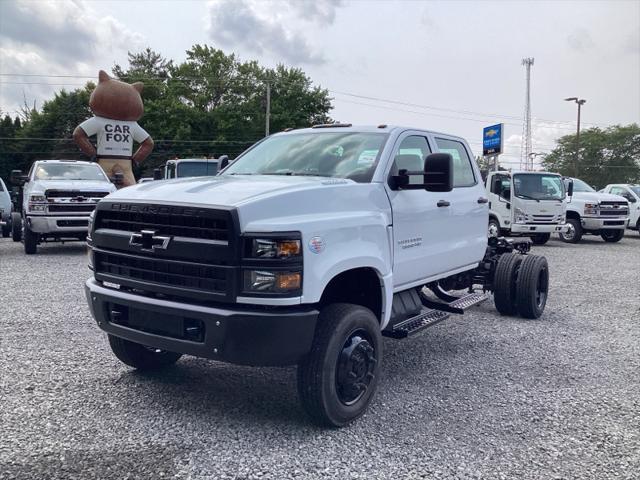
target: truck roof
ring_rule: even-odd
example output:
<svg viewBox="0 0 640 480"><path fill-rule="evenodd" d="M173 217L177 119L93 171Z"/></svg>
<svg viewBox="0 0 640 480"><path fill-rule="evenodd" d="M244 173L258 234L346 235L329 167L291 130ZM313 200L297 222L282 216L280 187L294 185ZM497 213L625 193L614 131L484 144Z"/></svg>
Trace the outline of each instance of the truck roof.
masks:
<svg viewBox="0 0 640 480"><path fill-rule="evenodd" d="M513 175L514 174L537 174L552 175L561 176L561 174L555 172L541 171L537 171L515 170L507 171L505 170L500 170L496 171L492 171L488 173L508 173Z"/></svg>
<svg viewBox="0 0 640 480"><path fill-rule="evenodd" d="M183 158L179 159L171 159L166 162L203 162L218 163L219 159L196 158L195 158Z"/></svg>
<svg viewBox="0 0 640 480"><path fill-rule="evenodd" d="M300 133L306 133L317 134L325 132L346 132L369 133L398 133L409 130L423 132L435 135L441 135L465 141L465 139L456 135L426 129L417 127L408 127L404 126L383 124L379 125L363 125L341 124L327 124L323 125L318 125L308 128L297 129L289 130L273 134L274 135L288 135Z"/></svg>
<svg viewBox="0 0 640 480"><path fill-rule="evenodd" d="M97 165L97 163L96 162L86 161L77 160L65 159L46 159L44 160L37 160L33 162L36 163L65 163L84 164L88 164Z"/></svg>

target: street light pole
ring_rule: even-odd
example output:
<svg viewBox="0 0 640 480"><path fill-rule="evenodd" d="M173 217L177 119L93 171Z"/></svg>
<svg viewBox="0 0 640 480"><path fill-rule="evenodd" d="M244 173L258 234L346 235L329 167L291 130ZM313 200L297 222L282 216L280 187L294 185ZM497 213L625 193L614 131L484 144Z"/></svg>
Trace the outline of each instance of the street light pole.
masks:
<svg viewBox="0 0 640 480"><path fill-rule="evenodd" d="M574 169L574 177L578 176L579 155L580 141L580 128L581 110L581 106L587 101L584 99L578 99L578 97L570 97L565 99L565 101L574 101L578 105L577 120L576 146L576 151Z"/></svg>

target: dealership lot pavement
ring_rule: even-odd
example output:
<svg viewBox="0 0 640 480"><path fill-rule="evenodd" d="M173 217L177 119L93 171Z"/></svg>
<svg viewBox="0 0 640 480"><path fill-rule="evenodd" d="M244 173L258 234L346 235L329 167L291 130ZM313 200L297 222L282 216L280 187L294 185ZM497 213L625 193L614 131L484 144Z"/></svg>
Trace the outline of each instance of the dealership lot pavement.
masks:
<svg viewBox="0 0 640 480"><path fill-rule="evenodd" d="M84 298L83 283L89 275L83 244L43 245L36 256L24 256L20 245L0 238L0 479L203 478L389 478L553 478L572 479L637 478L640 463L640 235L632 231L618 244L606 244L598 237L586 237L580 245L570 245L554 240L534 251L549 258L552 286L545 316L535 321L498 316L489 301L462 317L453 318L403 342L385 339L383 375L377 396L366 415L350 427L340 430L323 430L310 425L297 401L294 368L256 369L185 357L174 367L161 373L141 375L120 363L110 352L106 339L90 317Z"/></svg>

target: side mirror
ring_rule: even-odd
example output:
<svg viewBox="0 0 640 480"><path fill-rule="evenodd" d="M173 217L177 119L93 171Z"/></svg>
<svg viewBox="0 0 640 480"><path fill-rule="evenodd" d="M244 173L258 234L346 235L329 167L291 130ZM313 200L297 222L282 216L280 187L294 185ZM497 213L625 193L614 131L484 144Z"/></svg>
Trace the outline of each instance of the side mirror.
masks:
<svg viewBox="0 0 640 480"><path fill-rule="evenodd" d="M572 197L573 195L574 184L573 180L569 180L567 188L567 196Z"/></svg>
<svg viewBox="0 0 640 480"><path fill-rule="evenodd" d="M425 190L433 192L450 192L453 188L453 159L450 153L432 153L425 158L424 165L424 186Z"/></svg>
<svg viewBox="0 0 640 480"><path fill-rule="evenodd" d="M156 180L160 180L163 178L163 174L161 169L159 168L155 168L153 171L153 179Z"/></svg>
<svg viewBox="0 0 640 480"><path fill-rule="evenodd" d="M631 203L635 203L637 202L636 198L631 195L627 193L623 196Z"/></svg>
<svg viewBox="0 0 640 480"><path fill-rule="evenodd" d="M223 155L218 158L219 163L219 167L218 171L220 171L227 167L229 164L230 163L229 158L227 155Z"/></svg>
<svg viewBox="0 0 640 480"><path fill-rule="evenodd" d="M20 186L24 185L28 180L28 177L25 175L23 175L21 170L12 170L10 174L10 181L13 185Z"/></svg>

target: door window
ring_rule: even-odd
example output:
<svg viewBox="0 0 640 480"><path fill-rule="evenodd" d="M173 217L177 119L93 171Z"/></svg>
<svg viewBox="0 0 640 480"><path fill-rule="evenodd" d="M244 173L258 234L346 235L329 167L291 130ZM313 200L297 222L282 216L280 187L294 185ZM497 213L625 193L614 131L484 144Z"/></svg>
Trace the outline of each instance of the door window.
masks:
<svg viewBox="0 0 640 480"><path fill-rule="evenodd" d="M412 135L403 139L396 153L391 171L391 175L397 175L400 170L415 171L424 171L424 158L432 152L425 137L416 135ZM409 179L409 184L419 184L423 183L423 177L419 175L412 175Z"/></svg>
<svg viewBox="0 0 640 480"><path fill-rule="evenodd" d="M436 138L436 142L438 146L439 151L443 153L450 153L453 159L453 187L463 187L475 185L476 181L468 152L462 143L458 141L440 138Z"/></svg>

